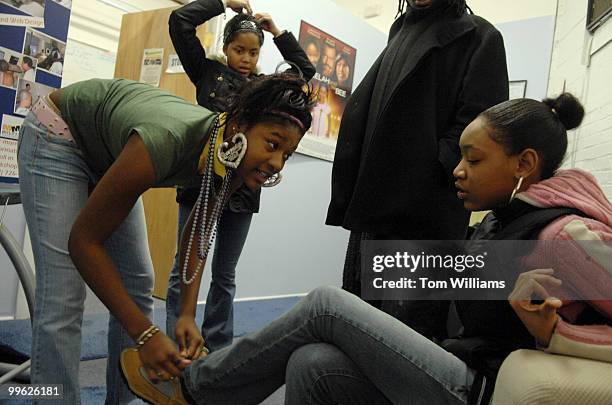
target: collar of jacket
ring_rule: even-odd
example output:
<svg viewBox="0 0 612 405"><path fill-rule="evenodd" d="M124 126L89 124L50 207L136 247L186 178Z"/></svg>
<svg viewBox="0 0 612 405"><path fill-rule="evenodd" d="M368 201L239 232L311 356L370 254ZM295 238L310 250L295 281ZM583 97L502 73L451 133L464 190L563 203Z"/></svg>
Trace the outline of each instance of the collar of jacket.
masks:
<svg viewBox="0 0 612 405"><path fill-rule="evenodd" d="M405 59L406 61L402 69L401 75L395 83L391 91L387 93L382 105L385 107L380 111L384 111L397 90L412 73L419 63L432 49L444 47L458 38L476 29L476 24L470 16L466 13L462 16L457 18L450 15L450 10L446 10L435 23L431 24L422 34L417 45L410 52L410 57ZM390 31L390 38L400 30L404 15L403 15L395 21ZM378 62L383 61L379 57Z"/></svg>
<svg viewBox="0 0 612 405"><path fill-rule="evenodd" d="M439 15L439 19L425 32L429 35L424 39L425 43L420 47L430 49L436 47L443 47L452 41L462 36L476 28L476 24L467 12L460 17L453 17L450 10L447 10ZM403 14L395 20L390 29L389 34L389 41L400 31L406 14Z"/></svg>

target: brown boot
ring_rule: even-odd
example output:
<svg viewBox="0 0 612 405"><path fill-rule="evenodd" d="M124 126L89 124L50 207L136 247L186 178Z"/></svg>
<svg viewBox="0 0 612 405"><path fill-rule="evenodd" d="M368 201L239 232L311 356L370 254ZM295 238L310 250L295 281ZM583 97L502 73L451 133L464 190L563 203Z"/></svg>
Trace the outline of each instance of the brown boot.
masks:
<svg viewBox="0 0 612 405"><path fill-rule="evenodd" d="M138 351L135 349L125 349L121 354L121 369L131 391L139 397L155 405L189 405L182 392L181 385L178 377L168 381L161 381L155 384L149 379L146 371L142 364Z"/></svg>

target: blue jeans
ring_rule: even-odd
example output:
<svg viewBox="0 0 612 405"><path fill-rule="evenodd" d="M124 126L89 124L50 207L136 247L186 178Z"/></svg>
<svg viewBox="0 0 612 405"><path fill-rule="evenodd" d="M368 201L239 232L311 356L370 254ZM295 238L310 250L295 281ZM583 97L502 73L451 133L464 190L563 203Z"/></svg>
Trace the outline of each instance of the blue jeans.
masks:
<svg viewBox="0 0 612 405"><path fill-rule="evenodd" d="M236 213L227 208L222 213L217 231L211 266L211 282L206 301L202 330L202 334L209 350L214 351L231 344L233 340L233 301L236 289L235 280L235 270L247 237L252 217L252 213ZM174 330L177 318L180 312L180 283L178 250L180 249L181 233L193 207L186 204L179 204L178 240L174 263L169 280L166 304L166 330L169 337L175 338Z"/></svg>
<svg viewBox="0 0 612 405"><path fill-rule="evenodd" d="M83 154L75 144L52 135L30 112L21 128L18 156L19 176L24 211L31 238L36 270L35 310L33 320L32 365L32 384L63 384L65 398L60 402L72 405L80 403L79 368L81 349L81 332L86 286L71 260L68 250L68 240L73 223L99 178L88 166ZM140 199L127 218L105 243L105 247L118 269L124 284L132 298L147 317L151 318L153 307L152 295L154 276L148 247L143 205ZM119 356L123 349L134 345L133 341L114 317L110 316L108 328L108 364L106 378L108 404L126 403L136 399L122 379L119 369Z"/></svg>
<svg viewBox="0 0 612 405"><path fill-rule="evenodd" d="M286 404L420 404L433 405L466 404L469 390L474 381L475 372L462 361L391 316L376 309L352 294L334 287L322 287L315 290L288 312L260 331L238 339L234 344L193 363L185 369L183 382L190 396L199 404L255 404L260 402L286 382Z"/></svg>

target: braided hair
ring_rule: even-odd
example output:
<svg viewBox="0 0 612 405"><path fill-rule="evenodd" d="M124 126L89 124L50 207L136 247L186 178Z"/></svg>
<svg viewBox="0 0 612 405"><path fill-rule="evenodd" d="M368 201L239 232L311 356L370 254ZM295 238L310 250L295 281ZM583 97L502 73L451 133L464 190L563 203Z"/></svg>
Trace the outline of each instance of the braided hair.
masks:
<svg viewBox="0 0 612 405"><path fill-rule="evenodd" d="M580 125L584 116L584 109L580 102L570 93L564 93L554 99L548 98L541 101L526 98L510 100L494 106L483 112L480 116L485 119L487 125L491 131L491 138L502 145L508 155L516 155L528 148L534 149L540 157L542 162L542 179L550 178L560 166L565 156L568 142L567 131L575 128Z"/></svg>
<svg viewBox="0 0 612 405"><path fill-rule="evenodd" d="M289 123L300 127L300 132L305 133L310 127L312 119L311 112L315 102L312 89L308 83L301 77L292 73L277 73L270 75L261 75L246 83L238 94L230 97L227 111L229 120L234 120L240 125L252 126L262 122L277 122L283 124ZM300 125L295 119L299 121Z"/></svg>

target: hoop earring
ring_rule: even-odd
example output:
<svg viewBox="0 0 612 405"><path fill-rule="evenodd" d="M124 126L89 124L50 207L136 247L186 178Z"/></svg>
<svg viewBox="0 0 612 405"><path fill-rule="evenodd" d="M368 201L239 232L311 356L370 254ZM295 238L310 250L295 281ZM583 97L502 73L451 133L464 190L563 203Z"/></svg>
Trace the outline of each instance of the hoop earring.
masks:
<svg viewBox="0 0 612 405"><path fill-rule="evenodd" d="M280 172L278 172L269 177L262 185L262 187L264 187L268 188L273 187L277 185L282 181L282 177L283 177Z"/></svg>
<svg viewBox="0 0 612 405"><path fill-rule="evenodd" d="M509 204L512 202L515 197L515 196L521 187L524 179L525 178L521 176L519 179L517 184L515 188L514 188L508 203Z"/></svg>
<svg viewBox="0 0 612 405"><path fill-rule="evenodd" d="M237 169L246 153L247 147L247 137L242 133L237 133L232 138L233 146L230 147L229 143L226 141L221 144L217 151L217 157L224 166L235 169Z"/></svg>

